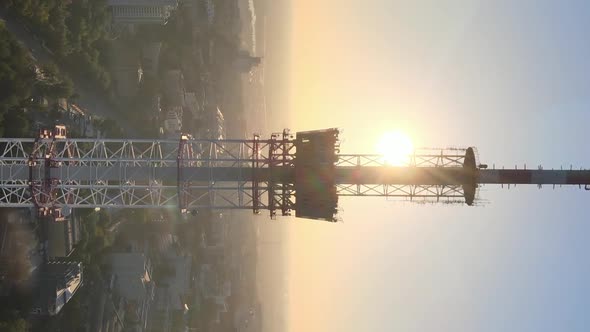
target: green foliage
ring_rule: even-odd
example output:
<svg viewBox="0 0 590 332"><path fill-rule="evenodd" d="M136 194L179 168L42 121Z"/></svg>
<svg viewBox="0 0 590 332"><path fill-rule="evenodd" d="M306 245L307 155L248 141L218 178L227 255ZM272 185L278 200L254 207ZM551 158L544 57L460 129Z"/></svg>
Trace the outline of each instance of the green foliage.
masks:
<svg viewBox="0 0 590 332"><path fill-rule="evenodd" d="M76 331L77 328L84 325L84 314L82 311L82 302L83 298L82 294L78 294L71 299L66 305L62 312L63 312L62 316L59 320L60 330L63 331Z"/></svg>
<svg viewBox="0 0 590 332"><path fill-rule="evenodd" d="M98 222L101 227L105 228L109 225L111 221L111 217L107 211L103 209L98 212Z"/></svg>
<svg viewBox="0 0 590 332"><path fill-rule="evenodd" d="M73 83L69 78L62 75L54 64L47 64L40 68L36 68L26 51L8 31L0 21L0 136L21 137L30 135L31 126L29 116L24 112L25 108L38 108L34 101L43 100L44 97L55 99L72 95L73 91ZM22 10L28 10L26 6Z"/></svg>
<svg viewBox="0 0 590 332"><path fill-rule="evenodd" d="M68 59L79 69L81 74L91 77L100 87L106 90L110 87L110 77L108 73L105 69L106 63L106 57L101 55L101 53L106 53L109 46L106 36L107 27L109 23L109 16L105 1L74 1L68 6L69 14L66 20L68 35L68 41L71 53L68 55Z"/></svg>
<svg viewBox="0 0 590 332"><path fill-rule="evenodd" d="M0 322L0 332L25 332L28 330L28 326L27 322L23 319L16 319L18 320Z"/></svg>
<svg viewBox="0 0 590 332"><path fill-rule="evenodd" d="M84 266L85 279L89 282L100 282L102 276L104 272L104 258L111 250L111 241L109 232L105 229L109 218L107 214L102 210L98 212L94 211L88 213L82 212L80 216L82 226L82 238L76 247L70 259L82 262ZM71 305L72 314L74 317L71 327L80 325L77 317L79 313L78 306L75 302ZM74 329L65 329L69 331Z"/></svg>
<svg viewBox="0 0 590 332"><path fill-rule="evenodd" d="M106 90L110 87L110 76L105 69L106 63L106 57L102 55L109 47L107 36L108 27L110 20L106 0L80 1L44 0L6 0L4 6L11 9L27 21L33 28L46 42L46 46L50 49L65 63L72 68L72 72L78 75L82 75L91 79L100 87Z"/></svg>
<svg viewBox="0 0 590 332"><path fill-rule="evenodd" d="M123 131L119 125L114 120L110 119L95 119L94 124L95 128L99 130L105 137L114 138L123 138Z"/></svg>
<svg viewBox="0 0 590 332"><path fill-rule="evenodd" d="M35 73L31 61L23 47L12 37L5 27L3 23L0 23L0 105L4 111L8 109L19 105L24 100L29 98L31 94L31 88L35 79Z"/></svg>
<svg viewBox="0 0 590 332"><path fill-rule="evenodd" d="M39 68L42 77L36 81L35 88L37 94L54 99L61 98L68 98L73 95L74 86L72 81L69 77L62 74L54 63L50 63Z"/></svg>
<svg viewBox="0 0 590 332"><path fill-rule="evenodd" d="M4 130L4 135L7 137L25 137L29 134L30 128L30 123L28 119L25 114L21 111L15 110L11 110L6 112L3 116Z"/></svg>

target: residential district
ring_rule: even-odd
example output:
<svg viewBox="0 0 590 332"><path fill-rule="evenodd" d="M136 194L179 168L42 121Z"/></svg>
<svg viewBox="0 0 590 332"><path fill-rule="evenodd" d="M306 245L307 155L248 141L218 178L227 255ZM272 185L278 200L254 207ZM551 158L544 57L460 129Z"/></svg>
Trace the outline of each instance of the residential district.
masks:
<svg viewBox="0 0 590 332"><path fill-rule="evenodd" d="M1 210L0 237L0 302L3 328L13 324L23 330L64 331L261 331L262 313L256 290L256 229L254 223L238 221L244 218L238 213L203 210L184 215L175 210L66 210L60 218L40 218L35 211L25 209ZM244 114L246 108L259 106L243 99L244 86L259 93L262 88L258 85L262 58L254 52L252 43L254 11L253 2L234 0L107 0L101 8L86 8L89 12L101 10L107 15L102 39L108 40L108 47L101 48L100 62L107 78L103 87L90 76L71 70L43 33L43 24L27 15L17 2L0 9L4 27L27 51L38 81L57 80L68 75L74 90L64 96L33 91L30 103L19 108L31 123L28 132L32 138L38 130L58 124L67 126L69 135L81 137L115 137L124 135L178 139L181 133L203 138L243 137L248 129ZM54 8L69 10L79 3L63 1Z"/></svg>

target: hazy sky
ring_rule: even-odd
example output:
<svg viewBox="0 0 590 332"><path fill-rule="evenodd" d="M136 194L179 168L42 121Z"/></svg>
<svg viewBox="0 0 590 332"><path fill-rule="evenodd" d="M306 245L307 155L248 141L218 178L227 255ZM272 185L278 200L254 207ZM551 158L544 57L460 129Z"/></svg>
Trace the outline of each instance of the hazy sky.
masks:
<svg viewBox="0 0 590 332"><path fill-rule="evenodd" d="M418 146L478 146L482 162L510 167L527 163L529 167L590 166L590 152L587 146L590 120L590 42L590 1L495 1L291 0L290 19L285 18L284 38L277 42L290 52L282 63L275 58L268 71L287 72L281 91L268 99L276 124L297 130L342 127L345 152L373 152L379 137L387 130L399 129L407 132ZM480 194L487 203L480 207L454 206L425 206L391 202L380 199L342 199L344 223L334 224L296 220L288 223L290 240L288 261L289 279L288 325L291 331L587 331L590 326L590 265L586 256L590 249L589 192L564 188L556 190L519 187L509 190L487 185Z"/></svg>

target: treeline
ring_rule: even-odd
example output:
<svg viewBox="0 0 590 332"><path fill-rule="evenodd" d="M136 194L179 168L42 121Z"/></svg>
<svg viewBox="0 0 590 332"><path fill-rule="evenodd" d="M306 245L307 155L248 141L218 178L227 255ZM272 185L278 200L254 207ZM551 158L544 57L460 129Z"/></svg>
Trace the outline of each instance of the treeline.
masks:
<svg viewBox="0 0 590 332"><path fill-rule="evenodd" d="M24 332L28 331L28 325L27 323L24 319L20 318L15 320L9 321L4 321L0 322L0 331L15 332Z"/></svg>
<svg viewBox="0 0 590 332"><path fill-rule="evenodd" d="M23 101L31 96L34 83L36 77L33 65L25 50L14 38L7 30L4 24L0 22L0 112L4 113L7 109L20 105Z"/></svg>
<svg viewBox="0 0 590 332"><path fill-rule="evenodd" d="M25 48L9 33L4 24L0 21L0 136L9 137L19 137L29 135L31 114L24 111L35 109L44 98L54 99L71 96L73 92L73 85L71 80L59 73L56 66L50 65L39 67L35 65Z"/></svg>
<svg viewBox="0 0 590 332"><path fill-rule="evenodd" d="M89 78L99 87L105 90L110 88L111 81L109 73L106 69L108 60L107 56L110 45L107 35L110 22L110 15L107 7L106 0L73 1L55 0L5 0L4 6L25 20L30 26L45 42L45 46L54 53L59 60L67 63L72 72Z"/></svg>

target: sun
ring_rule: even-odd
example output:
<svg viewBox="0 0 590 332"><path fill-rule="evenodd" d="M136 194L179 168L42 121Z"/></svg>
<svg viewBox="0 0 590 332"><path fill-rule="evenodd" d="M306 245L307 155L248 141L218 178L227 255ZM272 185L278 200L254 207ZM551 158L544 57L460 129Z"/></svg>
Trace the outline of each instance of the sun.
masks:
<svg viewBox="0 0 590 332"><path fill-rule="evenodd" d="M394 166L402 166L408 164L410 157L414 151L413 143L409 136L402 132L398 131L392 131L384 134L378 143L376 148L378 153L383 156L383 160L388 164Z"/></svg>

